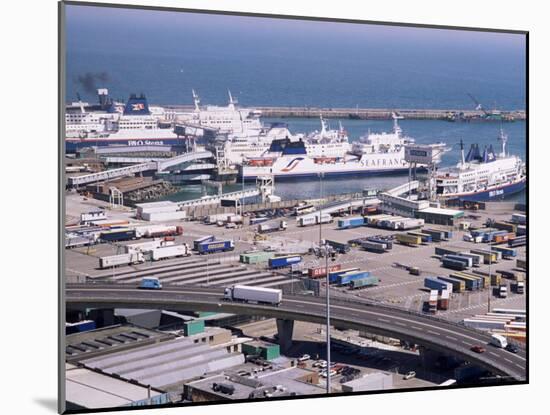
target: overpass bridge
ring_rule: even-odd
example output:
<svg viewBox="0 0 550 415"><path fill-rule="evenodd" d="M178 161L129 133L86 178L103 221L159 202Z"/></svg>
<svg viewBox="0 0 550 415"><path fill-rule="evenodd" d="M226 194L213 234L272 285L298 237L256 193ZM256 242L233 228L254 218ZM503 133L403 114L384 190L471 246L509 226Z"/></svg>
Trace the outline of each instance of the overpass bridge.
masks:
<svg viewBox="0 0 550 415"><path fill-rule="evenodd" d="M527 380L527 355L523 349L516 355L499 348L487 346L487 352L479 354L469 349L474 345L488 345L491 335L452 322L379 304L334 298L331 302L331 324L336 326L367 331L376 334L402 339L445 354L455 355L482 367L494 373L522 382ZM223 301L223 289L186 286L182 287L166 286L161 290L140 290L133 285L113 284L97 284L66 284L66 308L132 308L167 309L177 311L215 311L238 314L255 315L278 319L278 326L282 332L280 336L283 343L292 341L292 326L294 320L325 324L325 298L319 297L286 295L280 306Z"/></svg>
<svg viewBox="0 0 550 415"><path fill-rule="evenodd" d="M68 179L69 186L74 187L91 183L113 179L147 171L155 171L160 172L180 164L191 162L195 160L212 158L213 154L209 151L195 151L181 154L171 158L145 162L124 167L83 175L70 177Z"/></svg>

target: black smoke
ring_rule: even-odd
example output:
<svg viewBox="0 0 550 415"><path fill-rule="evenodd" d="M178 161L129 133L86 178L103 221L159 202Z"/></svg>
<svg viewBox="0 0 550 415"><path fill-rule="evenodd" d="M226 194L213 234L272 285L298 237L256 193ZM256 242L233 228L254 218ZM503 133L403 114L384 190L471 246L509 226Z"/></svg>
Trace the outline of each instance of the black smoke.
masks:
<svg viewBox="0 0 550 415"><path fill-rule="evenodd" d="M104 87L104 83L109 82L109 76L107 72L99 72L95 73L91 72L86 73L78 76L77 81L84 89L86 92L90 93L95 94L98 88Z"/></svg>

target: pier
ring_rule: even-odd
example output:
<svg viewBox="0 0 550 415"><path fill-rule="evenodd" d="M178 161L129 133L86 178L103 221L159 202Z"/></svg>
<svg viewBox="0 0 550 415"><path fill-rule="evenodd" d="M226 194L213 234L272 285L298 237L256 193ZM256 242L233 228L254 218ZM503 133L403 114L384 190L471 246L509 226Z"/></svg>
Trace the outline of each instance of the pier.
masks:
<svg viewBox="0 0 550 415"><path fill-rule="evenodd" d="M269 118L318 118L321 114L326 118L340 118L374 120L388 120L392 118L392 112L398 113L403 119L426 120L467 121L522 121L526 120L526 114L525 110L504 110L500 111L492 110L488 111L478 110L450 109L420 109L386 108L342 108L314 107L304 106L300 107L292 106L254 106L255 109L262 111L262 116ZM187 105L166 105L165 108L181 111L192 111L194 107Z"/></svg>

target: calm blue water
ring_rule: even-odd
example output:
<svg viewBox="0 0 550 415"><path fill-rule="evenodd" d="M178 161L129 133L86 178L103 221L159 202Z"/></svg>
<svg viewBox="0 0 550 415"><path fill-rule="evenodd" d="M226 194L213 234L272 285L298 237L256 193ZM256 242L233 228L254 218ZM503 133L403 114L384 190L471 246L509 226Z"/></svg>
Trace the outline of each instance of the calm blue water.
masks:
<svg viewBox="0 0 550 415"><path fill-rule="evenodd" d="M203 104L226 104L228 88L243 106L297 106L473 109L475 105L466 93L472 93L486 108L525 109L525 37L521 35L336 23L298 21L230 16L214 16L184 13L115 9L67 5L67 100L74 100L78 91L85 100L95 103L95 88L108 87L113 97L125 100L130 93L146 93L150 102L158 104L191 104L191 88L201 95ZM466 145L475 142L497 145L498 124L463 124L438 121L401 121L403 131L422 143L438 141L457 144L462 138ZM403 178L364 178L325 181L325 193L355 192L365 187L388 187L401 182ZM318 182L313 181L305 184L278 183L276 193L286 198L315 197L319 194ZM353 139L371 131L391 130L391 122L377 121L341 120ZM509 151L525 158L525 123L519 122L505 125L510 138ZM307 132L320 128L317 119L285 119L293 132ZM190 186L173 198L186 199L200 196L200 186ZM443 166L457 163L458 145L444 157Z"/></svg>

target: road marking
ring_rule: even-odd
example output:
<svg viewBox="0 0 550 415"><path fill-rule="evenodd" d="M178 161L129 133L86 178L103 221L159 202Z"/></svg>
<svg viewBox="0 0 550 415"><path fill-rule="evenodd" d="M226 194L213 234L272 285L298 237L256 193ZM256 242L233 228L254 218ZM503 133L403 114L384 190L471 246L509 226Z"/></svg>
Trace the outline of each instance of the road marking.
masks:
<svg viewBox="0 0 550 415"><path fill-rule="evenodd" d="M445 337L450 339L454 341L458 341L458 339L454 337L450 336L445 336Z"/></svg>
<svg viewBox="0 0 550 415"><path fill-rule="evenodd" d="M429 330L427 330L428 333L439 336L441 335L440 333Z"/></svg>
<svg viewBox="0 0 550 415"><path fill-rule="evenodd" d="M420 327L415 326L411 326L412 328L418 330L422 330L422 328Z"/></svg>
<svg viewBox="0 0 550 415"><path fill-rule="evenodd" d="M510 363L513 363L510 359L506 358L504 358L504 360Z"/></svg>
<svg viewBox="0 0 550 415"><path fill-rule="evenodd" d="M390 320L385 319L381 318L377 318L377 320L385 322L390 323Z"/></svg>

